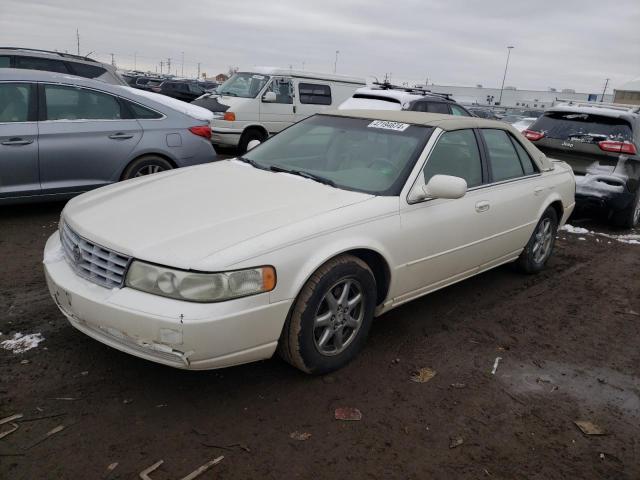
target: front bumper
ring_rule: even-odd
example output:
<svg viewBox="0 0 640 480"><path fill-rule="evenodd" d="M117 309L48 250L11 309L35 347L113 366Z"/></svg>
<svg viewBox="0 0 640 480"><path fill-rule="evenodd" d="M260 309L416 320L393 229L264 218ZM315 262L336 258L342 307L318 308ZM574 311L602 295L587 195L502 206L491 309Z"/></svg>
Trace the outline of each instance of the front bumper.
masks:
<svg viewBox="0 0 640 480"><path fill-rule="evenodd" d="M600 208L615 211L623 210L629 206L634 198L634 194L628 191L626 184L621 178L609 175L589 175L576 175L576 206L582 208Z"/></svg>
<svg viewBox="0 0 640 480"><path fill-rule="evenodd" d="M220 127L216 126L212 126L212 134L211 141L214 145L233 146L233 147L238 146L243 130L244 129L230 128Z"/></svg>
<svg viewBox="0 0 640 480"><path fill-rule="evenodd" d="M268 293L218 303L204 304L187 302L156 296L129 288L108 289L78 277L65 261L57 231L48 240L45 249L44 269L49 290L56 304L74 327L91 337L121 351L152 361L178 368L198 370L220 368L270 358L274 353L281 330L292 302L290 300L272 303Z"/></svg>

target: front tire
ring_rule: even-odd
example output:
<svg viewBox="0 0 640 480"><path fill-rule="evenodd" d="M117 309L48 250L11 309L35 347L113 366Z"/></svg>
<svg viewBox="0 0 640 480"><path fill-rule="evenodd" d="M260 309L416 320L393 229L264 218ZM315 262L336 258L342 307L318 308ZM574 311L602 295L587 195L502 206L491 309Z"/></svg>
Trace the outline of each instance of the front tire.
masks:
<svg viewBox="0 0 640 480"><path fill-rule="evenodd" d="M329 261L317 270L307 282L295 301L292 312L286 322L279 341L278 352L283 359L295 367L307 373L322 374L341 368L352 360L363 348L372 322L376 301L376 283L374 275L365 262L351 255L342 255Z"/></svg>
<svg viewBox="0 0 640 480"><path fill-rule="evenodd" d="M529 241L525 247L517 261L517 265L522 272L529 274L537 273L544 269L545 265L552 253L554 248L558 224L558 217L554 207L549 207L543 214L538 223Z"/></svg>

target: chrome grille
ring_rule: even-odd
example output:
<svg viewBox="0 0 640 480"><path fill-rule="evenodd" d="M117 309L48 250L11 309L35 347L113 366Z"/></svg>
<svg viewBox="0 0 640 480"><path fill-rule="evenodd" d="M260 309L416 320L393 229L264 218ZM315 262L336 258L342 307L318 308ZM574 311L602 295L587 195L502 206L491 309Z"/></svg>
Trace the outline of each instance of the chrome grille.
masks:
<svg viewBox="0 0 640 480"><path fill-rule="evenodd" d="M107 249L91 242L78 235L65 223L61 221L60 236L67 261L78 275L103 287L112 288L122 287L130 258Z"/></svg>

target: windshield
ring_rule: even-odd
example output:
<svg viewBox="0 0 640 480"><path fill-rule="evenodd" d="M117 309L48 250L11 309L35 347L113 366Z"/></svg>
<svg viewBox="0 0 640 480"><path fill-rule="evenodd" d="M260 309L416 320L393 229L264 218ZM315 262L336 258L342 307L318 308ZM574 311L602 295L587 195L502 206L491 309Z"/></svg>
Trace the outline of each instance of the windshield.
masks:
<svg viewBox="0 0 640 480"><path fill-rule="evenodd" d="M376 120L322 115L316 115L290 127L241 157L258 167L277 171L290 170L345 189L380 195L398 195L425 144L432 130L428 127Z"/></svg>
<svg viewBox="0 0 640 480"><path fill-rule="evenodd" d="M579 112L547 112L542 116L531 126L532 130L544 133L546 138L565 140L572 139L586 143L596 143L603 140L632 141L632 132L629 123L623 119Z"/></svg>
<svg viewBox="0 0 640 480"><path fill-rule="evenodd" d="M236 73L226 81L217 89L217 93L223 95L228 95L246 98L255 98L262 89L269 79L270 77L265 75L250 73Z"/></svg>

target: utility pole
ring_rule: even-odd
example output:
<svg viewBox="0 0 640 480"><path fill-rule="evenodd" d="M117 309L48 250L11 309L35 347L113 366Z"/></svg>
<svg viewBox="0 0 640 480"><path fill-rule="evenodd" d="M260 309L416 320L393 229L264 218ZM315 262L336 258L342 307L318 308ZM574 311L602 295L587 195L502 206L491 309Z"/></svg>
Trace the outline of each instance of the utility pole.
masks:
<svg viewBox="0 0 640 480"><path fill-rule="evenodd" d="M134 70L137 70L137 52L134 52Z"/></svg>
<svg viewBox="0 0 640 480"><path fill-rule="evenodd" d="M338 60L339 50L336 50L335 53L334 69L334 73L338 72L337 71L337 64Z"/></svg>
<svg viewBox="0 0 640 480"><path fill-rule="evenodd" d="M171 58L168 58L167 61L167 72L170 76L171 72Z"/></svg>
<svg viewBox="0 0 640 480"><path fill-rule="evenodd" d="M508 46L507 48L508 50L508 54L504 73L500 92L499 101L499 105L502 105L502 97L504 86L505 81L508 67L510 55L511 50L515 47L512 46Z"/></svg>
<svg viewBox="0 0 640 480"><path fill-rule="evenodd" d="M181 76L184 77L184 52L181 52Z"/></svg>
<svg viewBox="0 0 640 480"><path fill-rule="evenodd" d="M77 55L80 56L80 40L79 31L80 30L76 29L76 33L77 47Z"/></svg>
<svg viewBox="0 0 640 480"><path fill-rule="evenodd" d="M608 85L609 80L610 82L610 78L607 78L605 84L602 95L600 103L601 101L601 104L604 100L604 98Z"/></svg>
<svg viewBox="0 0 640 480"><path fill-rule="evenodd" d="M201 64L199 61L197 64L197 77L198 81L200 79L201 69Z"/></svg>
<svg viewBox="0 0 640 480"><path fill-rule="evenodd" d="M302 65L302 69L304 72L305 68L305 63L303 60Z"/></svg>
<svg viewBox="0 0 640 480"><path fill-rule="evenodd" d="M160 74L163 74L163 69L164 63L161 59L160 64Z"/></svg>
<svg viewBox="0 0 640 480"><path fill-rule="evenodd" d="M116 65L115 60L114 53L110 53L111 57L111 64L115 67Z"/></svg>

